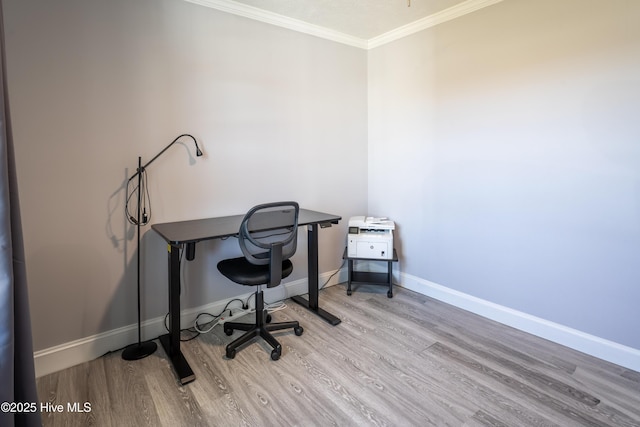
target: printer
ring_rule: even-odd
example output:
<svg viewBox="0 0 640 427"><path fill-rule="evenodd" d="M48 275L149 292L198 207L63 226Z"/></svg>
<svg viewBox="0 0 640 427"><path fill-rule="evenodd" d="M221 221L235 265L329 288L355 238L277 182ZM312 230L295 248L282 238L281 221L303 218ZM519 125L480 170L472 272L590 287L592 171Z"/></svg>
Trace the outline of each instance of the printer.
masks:
<svg viewBox="0 0 640 427"><path fill-rule="evenodd" d="M393 231L395 228L395 223L386 218L382 218L359 216L354 216L349 219L348 227L347 246L347 255L352 258L385 259L393 259Z"/></svg>

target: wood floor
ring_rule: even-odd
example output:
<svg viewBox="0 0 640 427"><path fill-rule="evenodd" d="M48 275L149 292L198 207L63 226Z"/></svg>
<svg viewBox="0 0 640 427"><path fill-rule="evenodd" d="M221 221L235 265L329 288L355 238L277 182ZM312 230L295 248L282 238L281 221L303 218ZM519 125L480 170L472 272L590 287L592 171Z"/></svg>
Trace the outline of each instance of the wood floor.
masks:
<svg viewBox="0 0 640 427"><path fill-rule="evenodd" d="M155 354L137 362L122 361L120 352L38 379L40 401L65 405L63 413L43 413L44 426L287 426L368 426L640 426L640 373L581 354L396 286L393 299L387 299L385 287L361 286L348 298L344 285L337 285L320 292L321 307L343 319L335 328L289 300L286 310L274 313L274 321L298 319L306 331L298 338L291 330L277 335L284 349L280 360L273 362L266 344L254 343L239 352L233 361L225 358L224 346L240 333L228 338L219 325L213 332L183 344L183 351L198 379L180 387L161 346ZM92 411L82 413L66 411L67 404L89 402Z"/></svg>

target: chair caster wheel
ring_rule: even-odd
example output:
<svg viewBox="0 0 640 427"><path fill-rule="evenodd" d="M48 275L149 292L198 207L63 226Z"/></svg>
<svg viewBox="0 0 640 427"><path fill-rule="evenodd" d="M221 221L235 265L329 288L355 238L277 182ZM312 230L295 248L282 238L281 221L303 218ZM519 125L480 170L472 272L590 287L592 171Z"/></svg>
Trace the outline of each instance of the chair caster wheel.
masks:
<svg viewBox="0 0 640 427"><path fill-rule="evenodd" d="M276 361L280 358L281 354L281 349L279 348L277 349L272 350L271 355L271 359L275 361Z"/></svg>
<svg viewBox="0 0 640 427"><path fill-rule="evenodd" d="M233 329L231 328L224 327L224 331L227 336L231 336L233 333Z"/></svg>
<svg viewBox="0 0 640 427"><path fill-rule="evenodd" d="M294 332L296 336L301 336L303 334L304 330L302 326L296 328L294 328Z"/></svg>
<svg viewBox="0 0 640 427"><path fill-rule="evenodd" d="M267 314L266 317L265 321L267 322L265 323L271 323L272 319L272 318L271 314Z"/></svg>
<svg viewBox="0 0 640 427"><path fill-rule="evenodd" d="M393 294L391 290L390 289L387 293L387 297L390 298L394 297L393 296Z"/></svg>
<svg viewBox="0 0 640 427"><path fill-rule="evenodd" d="M234 349L226 349L226 357L229 359L234 359L235 355L236 355L236 350Z"/></svg>
<svg viewBox="0 0 640 427"><path fill-rule="evenodd" d="M351 296L352 295L352 291L351 290L347 290L347 292L346 292L348 296Z"/></svg>

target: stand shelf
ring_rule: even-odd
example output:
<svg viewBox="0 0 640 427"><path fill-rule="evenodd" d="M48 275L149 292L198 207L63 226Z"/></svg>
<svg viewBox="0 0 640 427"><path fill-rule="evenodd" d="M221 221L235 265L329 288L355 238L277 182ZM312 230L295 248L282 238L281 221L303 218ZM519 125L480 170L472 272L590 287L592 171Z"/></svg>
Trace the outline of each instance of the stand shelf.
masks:
<svg viewBox="0 0 640 427"><path fill-rule="evenodd" d="M395 248L393 250L393 257L390 259L377 259L371 258L349 257L347 254L347 249L346 247L342 257L348 261L348 278L347 295L352 295L352 284L359 285L363 284L370 285L377 285L388 286L387 297L392 298L393 296L392 269L393 262L398 262L398 257ZM354 270L353 261L364 261L387 262L387 272L375 273L377 272L362 271Z"/></svg>

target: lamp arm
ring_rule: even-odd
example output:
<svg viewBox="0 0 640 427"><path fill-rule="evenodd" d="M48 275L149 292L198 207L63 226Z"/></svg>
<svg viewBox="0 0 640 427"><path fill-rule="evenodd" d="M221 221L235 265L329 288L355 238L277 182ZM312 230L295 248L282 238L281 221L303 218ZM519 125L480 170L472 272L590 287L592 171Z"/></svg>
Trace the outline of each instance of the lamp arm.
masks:
<svg viewBox="0 0 640 427"><path fill-rule="evenodd" d="M181 138L184 137L190 137L193 141L195 145L196 149L196 155L201 157L202 153L198 146L196 139L192 135L188 134L182 134L177 137L169 144L142 167L139 167L135 174L129 178L129 182L139 175L154 161Z"/></svg>

